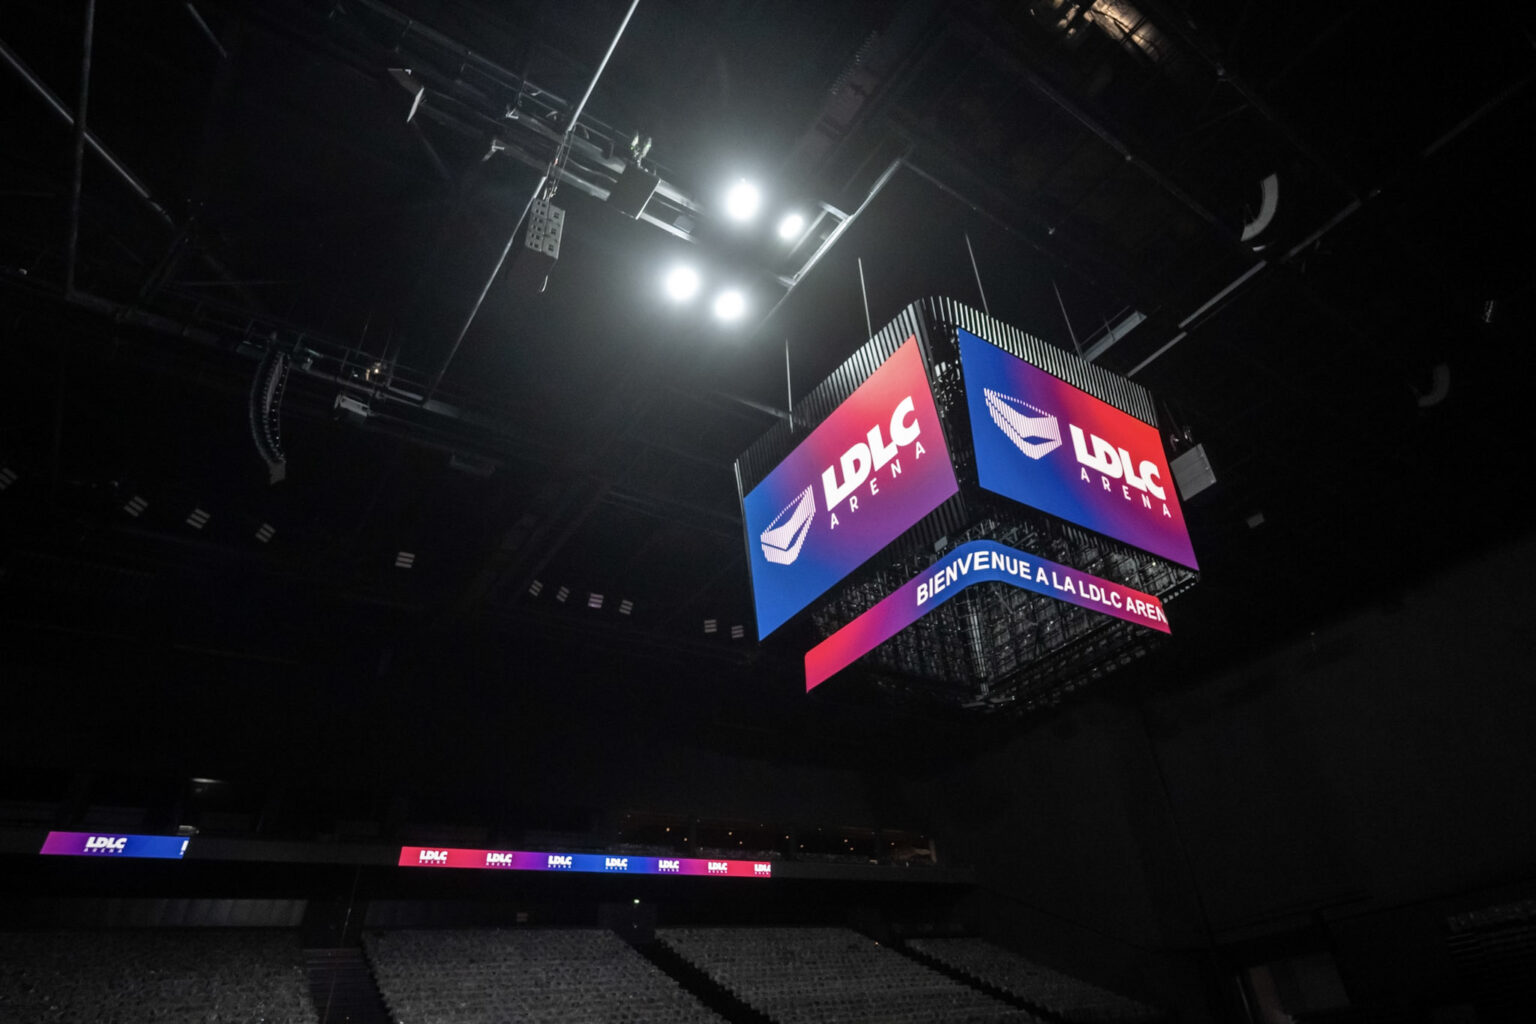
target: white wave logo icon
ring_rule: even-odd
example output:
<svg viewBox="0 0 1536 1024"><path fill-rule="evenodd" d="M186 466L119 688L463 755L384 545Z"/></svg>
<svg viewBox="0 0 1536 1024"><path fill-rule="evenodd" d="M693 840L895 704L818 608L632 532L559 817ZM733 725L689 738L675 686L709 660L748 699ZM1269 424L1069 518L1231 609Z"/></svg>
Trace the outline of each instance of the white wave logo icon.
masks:
<svg viewBox="0 0 1536 1024"><path fill-rule="evenodd" d="M808 486L781 511L760 536L763 555L770 563L788 565L796 561L814 520L816 510L812 488Z"/></svg>
<svg viewBox="0 0 1536 1024"><path fill-rule="evenodd" d="M1040 459L1062 445L1060 426L1055 416L1020 400L983 387L986 404L994 422L1025 456L1035 460ZM1037 415L1026 415L1026 410Z"/></svg>

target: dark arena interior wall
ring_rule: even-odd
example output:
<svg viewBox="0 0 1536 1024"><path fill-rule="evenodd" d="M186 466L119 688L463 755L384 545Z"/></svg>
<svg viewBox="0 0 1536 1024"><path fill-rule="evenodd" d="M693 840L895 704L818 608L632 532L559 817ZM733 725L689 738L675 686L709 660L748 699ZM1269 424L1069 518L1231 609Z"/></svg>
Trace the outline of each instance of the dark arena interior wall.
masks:
<svg viewBox="0 0 1536 1024"><path fill-rule="evenodd" d="M1533 646L1522 594L1536 565L1536 545L1526 539L1296 640L1258 654L1252 663L1197 688L1173 677L1144 688L1127 688L1062 709L1021 737L919 783L914 800L933 808L952 854L978 867L978 889L972 909L992 926L1041 956L1071 948L1086 962L1120 965L1121 981L1156 987L1179 974L1146 952L1221 946L1232 968L1296 949L1329 949L1356 1000L1424 1007L1452 1000L1463 980L1450 958L1446 921L1457 913L1531 897L1531 853L1536 836L1531 779L1536 777L1536 697L1528 682Z"/></svg>
<svg viewBox="0 0 1536 1024"><path fill-rule="evenodd" d="M276 797L274 828L304 832L337 816L490 825L527 808L545 809L574 823L572 831L595 826L611 813L633 809L707 817L873 824L884 774L926 754L917 745L869 752L851 724L842 736L830 725L788 740L764 734L747 716L720 708L729 676L646 677L635 666L596 658L552 674L542 667L517 670L528 645L463 648L415 665L402 658L383 671L361 651L342 651L317 663L262 665L197 651L165 651L126 641L88 648L29 637L11 648L6 674L15 685L13 706L27 721L69 723L67 729L19 732L8 742L10 796L18 799L31 786L65 797L73 776L95 777L97 788L116 775L143 781L125 784L124 804L187 771L244 780ZM233 713L258 738L235 743L220 722ZM89 697L52 683L62 675L98 680ZM126 716L136 723L131 739L119 732ZM509 665L507 671L486 672L486 663Z"/></svg>

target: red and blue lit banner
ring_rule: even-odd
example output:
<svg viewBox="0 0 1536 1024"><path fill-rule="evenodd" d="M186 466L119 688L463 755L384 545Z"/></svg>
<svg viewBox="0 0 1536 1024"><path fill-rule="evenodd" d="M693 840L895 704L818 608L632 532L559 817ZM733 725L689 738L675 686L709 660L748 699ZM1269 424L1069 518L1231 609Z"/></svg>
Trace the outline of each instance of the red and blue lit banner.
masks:
<svg viewBox="0 0 1536 1024"><path fill-rule="evenodd" d="M708 858L676 858L645 856L485 850L403 846L399 858L399 866L640 875L666 875L760 879L772 877L772 862Z"/></svg>
<svg viewBox="0 0 1536 1024"><path fill-rule="evenodd" d="M956 492L958 488L917 340L912 336L742 500L759 637L765 637Z"/></svg>
<svg viewBox="0 0 1536 1024"><path fill-rule="evenodd" d="M1168 633L1170 629L1159 598L991 541L965 542L809 651L805 657L807 692L968 587L987 582L1004 583Z"/></svg>
<svg viewBox="0 0 1536 1024"><path fill-rule="evenodd" d="M1156 428L961 329L958 336L980 486L984 488L1186 566L1198 568L1159 433Z"/></svg>
<svg viewBox="0 0 1536 1024"><path fill-rule="evenodd" d="M41 855L79 856L113 858L182 859L189 841L186 837L176 836L142 835L50 831L39 851Z"/></svg>

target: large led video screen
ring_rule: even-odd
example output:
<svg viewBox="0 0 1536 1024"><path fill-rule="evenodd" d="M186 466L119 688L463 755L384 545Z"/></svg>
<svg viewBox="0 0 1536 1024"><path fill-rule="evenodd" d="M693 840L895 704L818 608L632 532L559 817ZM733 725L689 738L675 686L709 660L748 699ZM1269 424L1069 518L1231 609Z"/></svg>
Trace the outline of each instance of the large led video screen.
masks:
<svg viewBox="0 0 1536 1024"><path fill-rule="evenodd" d="M989 540L964 542L806 653L805 662L807 692L966 589L984 583L1000 583L1030 591L1169 634L1170 628L1161 600L1155 596Z"/></svg>
<svg viewBox="0 0 1536 1024"><path fill-rule="evenodd" d="M772 862L713 858L698 858L490 850L403 846L398 861L399 866L586 873L767 879L772 877Z"/></svg>
<svg viewBox="0 0 1536 1024"><path fill-rule="evenodd" d="M759 637L769 634L956 492L957 484L916 336L906 341L742 500Z"/></svg>
<svg viewBox="0 0 1536 1024"><path fill-rule="evenodd" d="M182 859L190 839L180 836L120 834L104 834L80 832L50 831L39 851L41 855L128 858Z"/></svg>
<svg viewBox="0 0 1536 1024"><path fill-rule="evenodd" d="M1193 569L1198 567L1157 429L961 328L958 337L980 486L986 489Z"/></svg>

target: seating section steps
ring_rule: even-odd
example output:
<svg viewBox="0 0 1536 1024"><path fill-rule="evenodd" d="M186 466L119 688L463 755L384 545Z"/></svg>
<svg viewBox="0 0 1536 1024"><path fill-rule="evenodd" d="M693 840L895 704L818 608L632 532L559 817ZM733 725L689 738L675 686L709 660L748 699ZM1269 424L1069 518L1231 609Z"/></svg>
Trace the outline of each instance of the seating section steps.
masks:
<svg viewBox="0 0 1536 1024"><path fill-rule="evenodd" d="M708 1007L731 1024L775 1024L770 1017L742 1001L738 995L726 989L699 967L681 956L666 944L653 940L636 946L639 952Z"/></svg>
<svg viewBox="0 0 1536 1024"><path fill-rule="evenodd" d="M809 928L678 928L657 930L658 940L695 965L747 1005L780 1024L820 1024L831 1020L877 1024L1034 1024L1034 1016L951 979L849 929Z"/></svg>
<svg viewBox="0 0 1536 1024"><path fill-rule="evenodd" d="M530 1024L638 1024L642 1022L717 1023L722 1020L612 932L603 929L527 929L411 930L366 933L363 942L392 1019L399 1024L496 1024L513 1020Z"/></svg>
<svg viewBox="0 0 1536 1024"><path fill-rule="evenodd" d="M1151 1007L1040 965L977 937L911 939L908 947L984 984L1014 996L1054 1018L1078 1024L1147 1024L1167 1019L1165 1014Z"/></svg>
<svg viewBox="0 0 1536 1024"><path fill-rule="evenodd" d="M389 1024L389 1016L374 979L361 949L357 947L311 948L304 951L312 1001L317 1009L321 1024Z"/></svg>
<svg viewBox="0 0 1536 1024"><path fill-rule="evenodd" d="M286 931L205 929L0 933L0 1022L148 1021L187 1024L219 1021L270 1024L318 1024L308 991L297 935Z"/></svg>

